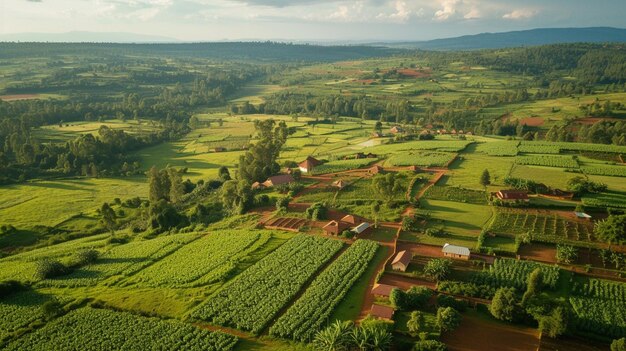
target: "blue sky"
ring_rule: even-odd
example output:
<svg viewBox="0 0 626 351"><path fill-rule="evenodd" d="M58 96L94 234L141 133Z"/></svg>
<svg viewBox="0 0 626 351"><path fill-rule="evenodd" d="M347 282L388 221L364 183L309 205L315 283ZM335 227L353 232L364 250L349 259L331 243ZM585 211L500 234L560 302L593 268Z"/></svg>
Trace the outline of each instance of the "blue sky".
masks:
<svg viewBox="0 0 626 351"><path fill-rule="evenodd" d="M374 0L74 0L0 0L0 34L28 32L66 32L70 31L125 32L162 36L185 40L281 39L290 40L423 40L484 32L495 32L545 27L577 27L600 26L626 27L626 0Z"/></svg>

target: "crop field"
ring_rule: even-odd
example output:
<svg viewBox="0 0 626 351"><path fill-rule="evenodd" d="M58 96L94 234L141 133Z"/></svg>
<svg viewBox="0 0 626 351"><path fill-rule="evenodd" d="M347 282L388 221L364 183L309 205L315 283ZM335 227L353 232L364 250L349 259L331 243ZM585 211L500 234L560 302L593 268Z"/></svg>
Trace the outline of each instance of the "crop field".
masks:
<svg viewBox="0 0 626 351"><path fill-rule="evenodd" d="M522 165L531 165L538 166L555 167L562 168L575 169L579 167L578 163L575 159L570 156L558 156L536 155L531 156L517 156L515 160L516 163Z"/></svg>
<svg viewBox="0 0 626 351"><path fill-rule="evenodd" d="M459 152L463 150L472 143L472 141L456 140L449 140L412 141L399 143L391 143L364 149L364 152L370 152L378 154L390 154L395 152L411 150L429 150L447 152Z"/></svg>
<svg viewBox="0 0 626 351"><path fill-rule="evenodd" d="M602 208L611 208L626 209L626 197L624 193L614 192L603 192L605 193L593 194L589 194L582 197L582 203L586 206Z"/></svg>
<svg viewBox="0 0 626 351"><path fill-rule="evenodd" d="M492 142L481 143L476 147L476 152L484 153L490 156L516 156L518 153L518 149L519 141L490 141Z"/></svg>
<svg viewBox="0 0 626 351"><path fill-rule="evenodd" d="M450 186L442 186L436 185L430 187L424 194L424 198L428 199L439 200L462 202L484 205L488 203L486 193L482 191Z"/></svg>
<svg viewBox="0 0 626 351"><path fill-rule="evenodd" d="M358 240L353 244L342 255L324 270L310 285L304 293L276 322L268 331L273 335L305 341L309 341L316 331L322 328L335 308L342 300L357 279L364 273L376 252L378 244L372 241Z"/></svg>
<svg viewBox="0 0 626 351"><path fill-rule="evenodd" d="M437 152L418 152L414 153L410 152L408 153L404 153L390 157L385 163L394 166L410 166L412 165L426 167L445 167L457 156L453 153Z"/></svg>
<svg viewBox="0 0 626 351"><path fill-rule="evenodd" d="M502 258L498 258L494 262L488 269L475 274L472 278L473 283L479 285L485 285L497 288L502 287L512 287L520 290L524 290L527 284L527 279L531 272L538 267L542 272L542 285L549 289L555 289L559 278L560 271L558 267L537 263L530 261L520 261L512 259Z"/></svg>
<svg viewBox="0 0 626 351"><path fill-rule="evenodd" d="M233 279L192 313L192 317L222 325L258 333L263 330L276 315L298 292L307 281L316 273L318 269L340 250L344 243L340 241L304 235L298 235Z"/></svg>
<svg viewBox="0 0 626 351"><path fill-rule="evenodd" d="M97 262L81 268L66 276L41 282L40 285L53 286L85 286L94 285L109 277L117 275L127 276L131 275L170 254L189 242L198 238L198 234L182 234L162 237L149 240L135 241L125 244L115 246L98 257Z"/></svg>
<svg viewBox="0 0 626 351"><path fill-rule="evenodd" d="M43 327L7 345L6 350L49 350L51 345L60 350L81 349L89 350L118 349L136 350L143 349L174 349L220 351L228 351L233 349L237 341L237 337L218 332L210 332L176 321L164 321L159 319L136 316L128 313L88 308L82 308L71 312L49 323Z"/></svg>
<svg viewBox="0 0 626 351"><path fill-rule="evenodd" d="M490 227L490 231L515 235L526 234L528 233L533 241L552 243L560 243L565 241L573 243L582 242L591 242L595 241L593 234L593 227L589 222L571 221L557 215L550 215L535 213L528 211L521 211L501 209L497 211L495 219Z"/></svg>
<svg viewBox="0 0 626 351"><path fill-rule="evenodd" d="M364 158L366 159L354 159L344 160L330 161L314 168L312 173L317 175L318 174L335 173L349 170L364 167L378 160L372 159Z"/></svg>
<svg viewBox="0 0 626 351"><path fill-rule="evenodd" d="M91 211L105 202L111 202L114 198L146 197L148 189L145 178L130 177L132 178L94 178L35 181L28 183L4 186L0 192L0 223L9 223L19 228L28 228L36 224L53 226L68 219L78 213Z"/></svg>
<svg viewBox="0 0 626 351"><path fill-rule="evenodd" d="M47 302L54 300L54 297L35 292L30 291L14 294L0 301L0 313L3 317L0 321L0 344L13 333L35 321L44 318L44 311L40 306Z"/></svg>
<svg viewBox="0 0 626 351"><path fill-rule="evenodd" d="M492 191L498 190L503 184L505 178L508 177L514 162L514 158L510 157L504 157L490 156L472 152L473 153L462 153L449 167L450 171L445 179L445 181L442 185L457 186L462 188L478 190L484 191L484 187L478 181L483 171L486 169L490 172L492 185L487 189Z"/></svg>
<svg viewBox="0 0 626 351"><path fill-rule="evenodd" d="M265 244L271 236L270 232L260 231L242 231L231 230L210 233L202 238L184 246L162 260L134 275L128 283L153 287L159 286L178 287L203 285L215 282L223 279L233 270L238 259L254 251Z"/></svg>
<svg viewBox="0 0 626 351"><path fill-rule="evenodd" d="M626 177L626 166L582 166L581 169L585 174L592 175L610 176L619 177Z"/></svg>

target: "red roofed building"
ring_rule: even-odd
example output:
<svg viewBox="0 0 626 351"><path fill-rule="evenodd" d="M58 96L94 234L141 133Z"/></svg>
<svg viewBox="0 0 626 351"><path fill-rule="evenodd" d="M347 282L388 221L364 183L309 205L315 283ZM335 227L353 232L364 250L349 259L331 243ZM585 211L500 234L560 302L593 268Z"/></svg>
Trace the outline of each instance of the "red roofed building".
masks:
<svg viewBox="0 0 626 351"><path fill-rule="evenodd" d="M392 320L395 310L391 307L374 304L372 306L370 314L375 317L388 320Z"/></svg>
<svg viewBox="0 0 626 351"><path fill-rule="evenodd" d="M408 267L412 259L412 255L409 251L404 250L399 252L397 254L392 262L392 269L395 270L405 272Z"/></svg>
<svg viewBox="0 0 626 351"><path fill-rule="evenodd" d="M529 198L527 192L518 190L501 190L494 194L500 201L515 202L519 201L528 202Z"/></svg>
<svg viewBox="0 0 626 351"><path fill-rule="evenodd" d="M380 284L376 283L371 291L372 294L376 296L385 297L389 297L392 290L398 287L394 286L385 284Z"/></svg>
<svg viewBox="0 0 626 351"><path fill-rule="evenodd" d="M313 168L321 164L322 162L310 156L309 155L306 159L298 164L300 171L304 173L308 173L312 171Z"/></svg>

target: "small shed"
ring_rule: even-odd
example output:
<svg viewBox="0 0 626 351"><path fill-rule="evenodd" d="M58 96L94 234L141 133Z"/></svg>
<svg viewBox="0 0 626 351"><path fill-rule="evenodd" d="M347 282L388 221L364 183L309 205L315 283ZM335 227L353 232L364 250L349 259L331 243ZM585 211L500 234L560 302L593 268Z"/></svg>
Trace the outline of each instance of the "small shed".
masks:
<svg viewBox="0 0 626 351"><path fill-rule="evenodd" d="M469 260L470 256L470 252L469 248L464 247L455 245L452 245L447 243L443 245L442 252L445 257L464 260Z"/></svg>
<svg viewBox="0 0 626 351"><path fill-rule="evenodd" d="M347 214L349 215L346 215L340 219L343 223L344 222L354 225L357 225L363 222L361 219L353 215Z"/></svg>
<svg viewBox="0 0 626 351"><path fill-rule="evenodd" d="M350 226L347 224L333 220L329 222L322 228L325 233L329 235L338 235L340 234Z"/></svg>
<svg viewBox="0 0 626 351"><path fill-rule="evenodd" d="M510 202L515 202L520 201L527 202L530 200L526 191L514 190L501 190L496 193L496 197L500 200Z"/></svg>
<svg viewBox="0 0 626 351"><path fill-rule="evenodd" d="M396 134L400 133L404 133L404 129L401 127L399 126L395 126L390 129L390 131L391 133Z"/></svg>
<svg viewBox="0 0 626 351"><path fill-rule="evenodd" d="M384 284L380 284L376 283L371 291L372 294L376 296L385 297L389 297L391 293L391 292L394 288L398 288L396 286Z"/></svg>
<svg viewBox="0 0 626 351"><path fill-rule="evenodd" d="M364 222L351 229L351 231L358 235L362 233L370 227L370 225L368 222Z"/></svg>
<svg viewBox="0 0 626 351"><path fill-rule="evenodd" d="M398 252L392 262L392 268L393 270L405 272L409 265L412 259L412 254L409 252L405 250Z"/></svg>
<svg viewBox="0 0 626 351"><path fill-rule="evenodd" d="M392 307L374 304L373 303L370 314L375 317L388 320L392 320L395 311Z"/></svg>

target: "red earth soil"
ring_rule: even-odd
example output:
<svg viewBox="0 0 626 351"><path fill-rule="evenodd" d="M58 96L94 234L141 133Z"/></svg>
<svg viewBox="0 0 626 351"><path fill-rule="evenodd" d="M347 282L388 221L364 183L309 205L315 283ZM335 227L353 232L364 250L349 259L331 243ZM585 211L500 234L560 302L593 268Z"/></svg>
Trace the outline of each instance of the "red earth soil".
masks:
<svg viewBox="0 0 626 351"><path fill-rule="evenodd" d="M492 321L487 320L471 315L464 314L460 327L451 333L443 336L442 341L448 345L448 350L453 351L478 351L487 350L510 351L533 351L538 350L540 342L537 329L532 328L508 325Z"/></svg>
<svg viewBox="0 0 626 351"><path fill-rule="evenodd" d="M397 72L405 76L419 78L429 77L431 73L412 69L398 69Z"/></svg>
<svg viewBox="0 0 626 351"><path fill-rule="evenodd" d="M540 126L544 124L544 119L541 117L527 117L520 120L520 124L524 125L524 124L530 127L535 127Z"/></svg>
<svg viewBox="0 0 626 351"><path fill-rule="evenodd" d="M0 100L7 101L25 100L30 99L34 99L38 98L39 94L18 94L14 95L4 95L0 96Z"/></svg>

